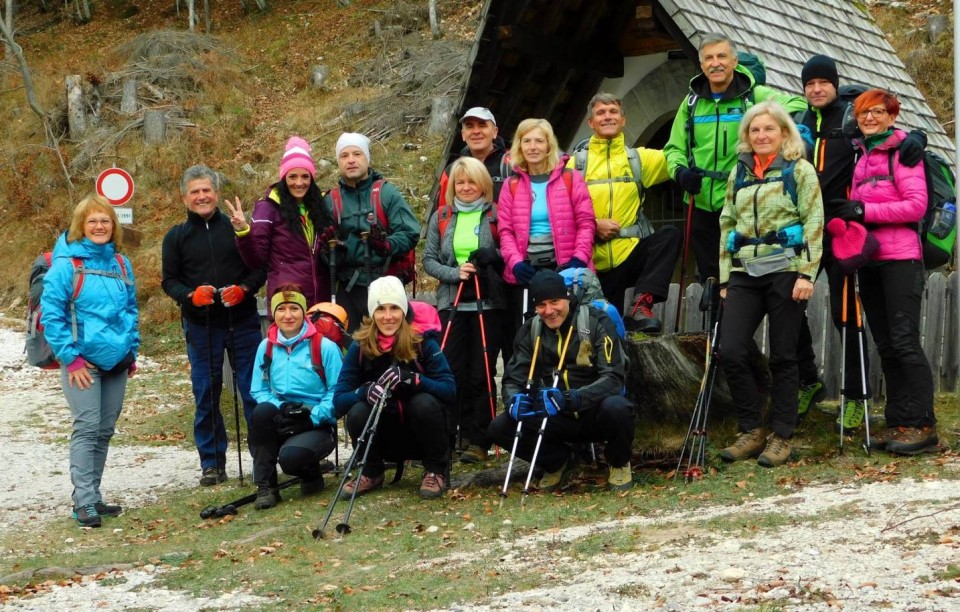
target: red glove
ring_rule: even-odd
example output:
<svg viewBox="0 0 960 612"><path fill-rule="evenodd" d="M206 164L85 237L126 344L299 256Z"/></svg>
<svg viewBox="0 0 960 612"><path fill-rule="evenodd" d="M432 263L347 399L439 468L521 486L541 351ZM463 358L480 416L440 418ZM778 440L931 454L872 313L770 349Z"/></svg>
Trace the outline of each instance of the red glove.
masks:
<svg viewBox="0 0 960 612"><path fill-rule="evenodd" d="M339 238L336 226L330 225L320 233L319 240L320 244L328 245L331 241L336 240L339 242Z"/></svg>
<svg viewBox="0 0 960 612"><path fill-rule="evenodd" d="M216 288L210 285L200 285L195 290L191 298L192 304L197 307L202 307L212 305L214 302L214 296L217 292Z"/></svg>
<svg viewBox="0 0 960 612"><path fill-rule="evenodd" d="M232 307L237 305L243 301L246 294L246 290L244 287L237 285L230 285L219 289L221 302L227 307Z"/></svg>
<svg viewBox="0 0 960 612"><path fill-rule="evenodd" d="M371 226L368 238L368 243L371 249L379 254L386 256L391 253L391 246L387 239L387 235L379 225L373 224Z"/></svg>

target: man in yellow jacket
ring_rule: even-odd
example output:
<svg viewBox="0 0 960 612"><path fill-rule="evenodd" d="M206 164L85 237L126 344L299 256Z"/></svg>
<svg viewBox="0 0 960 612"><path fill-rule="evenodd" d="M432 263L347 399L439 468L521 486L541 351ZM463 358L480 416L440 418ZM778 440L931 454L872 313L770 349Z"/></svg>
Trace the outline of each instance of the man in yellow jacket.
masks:
<svg viewBox="0 0 960 612"><path fill-rule="evenodd" d="M624 303L625 290L634 287L634 304L624 318L628 329L649 333L660 333L661 324L652 311L653 303L665 301L682 242L682 235L675 227L667 225L655 231L643 213L644 189L669 179L666 160L661 150L628 147L622 132L627 120L622 112L622 101L610 93L597 93L588 104L588 124L594 132L589 141L579 144L567 165L583 173L592 199L597 222L593 260L605 297L620 311Z"/></svg>

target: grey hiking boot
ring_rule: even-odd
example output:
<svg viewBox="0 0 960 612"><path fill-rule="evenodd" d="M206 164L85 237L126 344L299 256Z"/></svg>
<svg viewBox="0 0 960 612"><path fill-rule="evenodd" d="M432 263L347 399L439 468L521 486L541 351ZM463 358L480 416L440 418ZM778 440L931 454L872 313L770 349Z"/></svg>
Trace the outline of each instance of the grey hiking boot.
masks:
<svg viewBox="0 0 960 612"><path fill-rule="evenodd" d="M73 510L72 517L78 522L81 527L99 528L102 524L102 519L96 508L95 504L88 504Z"/></svg>
<svg viewBox="0 0 960 612"><path fill-rule="evenodd" d="M886 452L894 454L905 455L914 455L926 452L935 451L939 443L937 431L935 427L923 427L921 428L911 427L901 428L897 435L886 444Z"/></svg>
<svg viewBox="0 0 960 612"><path fill-rule="evenodd" d="M624 491L633 487L633 479L630 465L629 463L621 467L616 467L610 466L607 487L611 491Z"/></svg>
<svg viewBox="0 0 960 612"><path fill-rule="evenodd" d="M774 433L769 436L766 447L758 459L758 465L765 467L775 467L783 464L790 458L792 451L792 447L790 441Z"/></svg>
<svg viewBox="0 0 960 612"><path fill-rule="evenodd" d="M254 502L254 508L258 510L263 510L275 507L281 500L280 494L278 489L269 485L258 485L258 489L257 496Z"/></svg>
<svg viewBox="0 0 960 612"><path fill-rule="evenodd" d="M567 485L579 463L578 457L573 453L562 466L557 470L553 472L545 473L541 478L537 486L538 489L548 493L559 490Z"/></svg>
<svg viewBox="0 0 960 612"><path fill-rule="evenodd" d="M219 470L215 467L206 467L208 468L203 468L201 477L198 483L202 486L213 486L219 483L225 482L228 479L225 470Z"/></svg>
<svg viewBox="0 0 960 612"><path fill-rule="evenodd" d="M722 450L720 454L721 459L728 462L732 462L750 458L757 457L765 447L766 443L766 434L763 429L759 427L749 431L739 433L735 442L730 446Z"/></svg>
<svg viewBox="0 0 960 612"><path fill-rule="evenodd" d="M844 403L843 409L838 415L833 427L838 434L841 430L841 418L844 431L852 431L862 426L865 414L866 405L863 399L847 399Z"/></svg>
<svg viewBox="0 0 960 612"><path fill-rule="evenodd" d="M446 479L444 474L433 472L426 472L423 477L419 491L419 494L422 499L433 499L441 497L444 491L447 487Z"/></svg>
<svg viewBox="0 0 960 612"><path fill-rule="evenodd" d="M659 334L661 331L661 322L654 314L652 310L654 299L652 295L648 293L641 293L636 296L634 304L629 316L625 322L628 329L647 334Z"/></svg>
<svg viewBox="0 0 960 612"><path fill-rule="evenodd" d="M798 394L798 418L803 418L808 412L810 408L815 406L826 397L826 389L821 381L818 381L813 384L801 387Z"/></svg>

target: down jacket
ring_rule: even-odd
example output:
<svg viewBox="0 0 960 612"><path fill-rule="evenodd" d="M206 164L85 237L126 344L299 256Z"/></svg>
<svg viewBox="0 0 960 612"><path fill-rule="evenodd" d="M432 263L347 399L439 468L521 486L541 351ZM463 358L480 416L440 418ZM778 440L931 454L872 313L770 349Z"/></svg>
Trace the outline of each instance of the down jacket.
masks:
<svg viewBox="0 0 960 612"><path fill-rule="evenodd" d="M572 170L572 193L568 193L562 176L569 156L564 155L550 174L547 187L548 213L557 261L561 266L574 257L588 263L592 269L593 242L596 225L592 202L585 181L579 172ZM498 203L499 231L502 253L505 263L504 277L510 284L518 284L513 274L513 267L525 259L528 245L531 221L532 191L530 175L522 168L516 166L517 180L515 194L511 189L512 178L503 186Z"/></svg>
<svg viewBox="0 0 960 612"><path fill-rule="evenodd" d="M896 150L907 134L896 128L886 139L868 150L863 140L855 143L863 153L854 169L852 189L850 199L863 201L864 207L864 223L881 244L871 259L878 261L922 259L922 250L917 225L927 211L927 191L924 164L919 164L912 168L899 164L899 154ZM889 180L892 157L893 180Z"/></svg>

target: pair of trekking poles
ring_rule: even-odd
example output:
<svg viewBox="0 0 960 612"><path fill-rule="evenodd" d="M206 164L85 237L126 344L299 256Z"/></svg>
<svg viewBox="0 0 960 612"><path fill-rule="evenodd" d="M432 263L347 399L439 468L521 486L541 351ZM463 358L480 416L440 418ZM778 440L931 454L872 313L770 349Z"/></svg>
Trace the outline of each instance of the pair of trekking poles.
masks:
<svg viewBox="0 0 960 612"><path fill-rule="evenodd" d="M225 471L225 465L221 465L219 450L219 439L217 421L217 416L220 416L220 422L224 422L219 406L216 402L216 395L214 387L213 356L210 311L208 306L205 310L206 320L206 327L208 378L210 386L211 426L214 442L217 477L219 481L219 475ZM236 378L235 339L235 332L231 310L227 308L229 342L226 348L228 359L231 369L231 379L237 441L237 454L240 486L244 485L244 475L242 461L242 447L238 394L238 386Z"/></svg>

